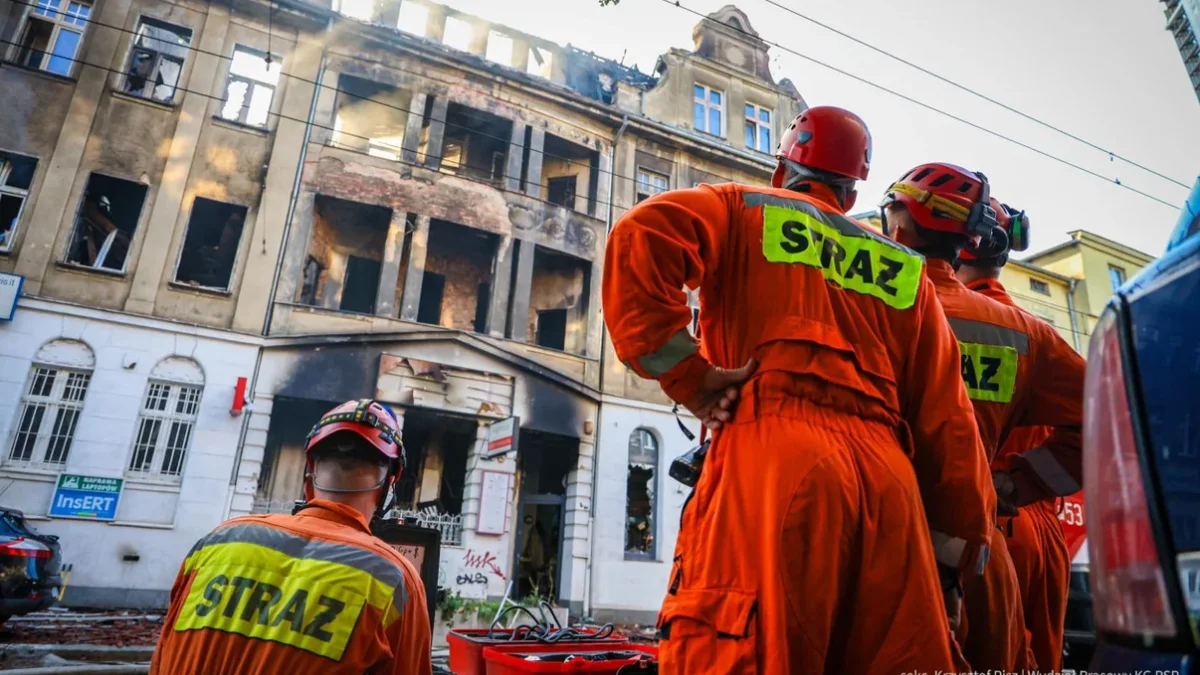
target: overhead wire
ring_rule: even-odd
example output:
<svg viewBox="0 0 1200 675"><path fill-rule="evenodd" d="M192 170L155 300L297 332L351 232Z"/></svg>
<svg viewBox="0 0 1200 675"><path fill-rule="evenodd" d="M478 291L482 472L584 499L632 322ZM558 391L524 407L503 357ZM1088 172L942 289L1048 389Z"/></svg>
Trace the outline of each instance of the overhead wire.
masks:
<svg viewBox="0 0 1200 675"><path fill-rule="evenodd" d="M856 74L775 42L763 39L735 26L725 26L728 28L754 38L810 62L931 111L993 136L1024 148L1042 156L1137 194L1175 210L1179 208L1179 204L1174 204L1148 193L1125 184L1118 179L1111 178L1053 154L1030 145L1012 137L971 121ZM664 3L681 9L703 19L706 15L681 3L680 0L659 0Z"/></svg>
<svg viewBox="0 0 1200 675"><path fill-rule="evenodd" d="M1190 190L1191 186L1070 132L978 91L886 50L774 0L761 0L764 2L884 56L1017 115L1046 128L1139 169L1186 189Z"/></svg>

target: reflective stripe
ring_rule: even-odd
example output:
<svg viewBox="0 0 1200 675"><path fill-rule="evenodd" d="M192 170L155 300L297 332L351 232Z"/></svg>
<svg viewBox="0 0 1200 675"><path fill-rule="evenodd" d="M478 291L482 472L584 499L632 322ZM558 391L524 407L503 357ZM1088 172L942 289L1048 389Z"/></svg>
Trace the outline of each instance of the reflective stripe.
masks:
<svg viewBox="0 0 1200 675"><path fill-rule="evenodd" d="M771 263L800 264L818 269L827 281L847 290L871 296L898 310L909 309L915 302L925 261L919 256L908 253L871 235L861 228L843 219L836 221L812 207L799 210L768 204L763 206L763 256Z"/></svg>
<svg viewBox="0 0 1200 675"><path fill-rule="evenodd" d="M851 219L834 213L824 212L809 202L797 199L790 199L771 194L755 192L742 192L742 198L746 206L751 208L769 205L791 210L803 212L828 224L845 236L869 238L906 254L924 259L919 253L897 242L859 225Z"/></svg>
<svg viewBox="0 0 1200 675"><path fill-rule="evenodd" d="M230 544L250 544L263 547L280 553L287 557L302 560L312 560L346 566L370 575L375 581L389 589L397 612L402 611L408 598L402 570L394 563L373 552L354 546L310 539L268 526L242 523L217 529L197 542L189 553L184 572L189 573L203 561L211 560L211 556L197 557L196 553L218 546Z"/></svg>
<svg viewBox="0 0 1200 675"><path fill-rule="evenodd" d="M665 374L698 350L698 345L685 328L673 335L664 345L654 352L638 359L638 363L647 374L656 378Z"/></svg>
<svg viewBox="0 0 1200 675"><path fill-rule="evenodd" d="M973 400L985 401L1006 404L1011 402L1014 396L1019 360L1016 348L968 342L960 342L961 365L962 377L969 396Z"/></svg>
<svg viewBox="0 0 1200 675"><path fill-rule="evenodd" d="M1022 458L1045 485L1057 496L1066 496L1074 494L1080 490L1081 486L1057 460L1046 446L1038 446L1022 454Z"/></svg>
<svg viewBox="0 0 1200 675"><path fill-rule="evenodd" d="M981 321L954 317L946 317L957 339L961 342L967 342L1000 347L1010 347L1014 349L1021 355L1027 355L1029 350L1029 337L1026 333L1005 327Z"/></svg>
<svg viewBox="0 0 1200 675"><path fill-rule="evenodd" d="M930 532L935 554L935 559L940 564L958 569L962 563L967 547L967 541L932 529ZM975 574L982 574L990 555L990 549L986 545L981 547L974 569Z"/></svg>

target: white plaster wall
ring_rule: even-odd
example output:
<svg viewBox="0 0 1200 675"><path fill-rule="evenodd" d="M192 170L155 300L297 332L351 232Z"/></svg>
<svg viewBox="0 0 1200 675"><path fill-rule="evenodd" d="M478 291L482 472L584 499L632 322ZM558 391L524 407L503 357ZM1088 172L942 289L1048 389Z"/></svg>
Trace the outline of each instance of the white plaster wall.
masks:
<svg viewBox="0 0 1200 675"><path fill-rule="evenodd" d="M194 542L223 520L242 420L229 414L237 378L251 375L258 347L253 339L212 330L42 301L22 301L13 322L0 323L0 453L7 458L12 442L16 418L34 354L45 342L64 337L85 342L95 354L96 364L64 472L127 478L117 518L113 523L45 518L58 473L0 465L0 504L23 510L39 530L61 537L64 562L75 564L69 587L169 591L182 560ZM149 375L161 359L181 356L195 360L204 372L205 380L198 418L180 484L154 484L124 476ZM139 562L122 562L125 554L140 554Z"/></svg>
<svg viewBox="0 0 1200 675"><path fill-rule="evenodd" d="M600 447L598 451L594 530L596 541L591 583L592 611L603 610L657 613L666 592L683 503L690 490L666 475L671 461L695 446L681 432L669 408L640 402L606 397L600 409ZM658 544L654 561L625 559L626 488L629 438L637 428L647 428L655 434L659 442L656 494L658 498L655 527ZM695 434L699 428L696 419L684 416L684 422Z"/></svg>

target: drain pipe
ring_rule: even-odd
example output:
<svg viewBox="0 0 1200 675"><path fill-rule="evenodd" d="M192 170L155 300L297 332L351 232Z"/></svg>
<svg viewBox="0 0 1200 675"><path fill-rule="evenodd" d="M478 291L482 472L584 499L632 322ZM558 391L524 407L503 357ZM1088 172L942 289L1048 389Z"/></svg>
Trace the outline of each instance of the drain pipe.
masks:
<svg viewBox="0 0 1200 675"><path fill-rule="evenodd" d="M1074 294L1079 279L1072 278L1069 281L1068 298L1067 296L1069 315L1073 341L1074 346L1077 352L1081 352L1081 344L1075 308Z"/></svg>
<svg viewBox="0 0 1200 675"><path fill-rule="evenodd" d="M324 76L327 68L327 44L335 18L331 15L327 23L321 47L321 54L301 147L281 237L280 245L268 299L268 304L260 334L265 338L269 335L280 280L291 227L297 205L302 178ZM244 446L249 428L249 423L253 413L251 404L245 411L232 469L229 494L224 511L224 519L229 517L236 490L237 478L244 452ZM254 368L247 389L249 397L253 401L261 368L265 343L259 347ZM266 189L264 180L263 192L265 197Z"/></svg>
<svg viewBox="0 0 1200 675"><path fill-rule="evenodd" d="M599 410L602 410L603 402L607 329L602 320L601 329L599 364L599 388L601 401L598 407L598 417L596 427L592 465L591 507L589 517L589 554L586 569L583 613L585 617L591 615L592 601L592 589L593 567L596 555L595 515L597 499L598 471L598 459L600 451L603 426L600 422ZM630 117L626 114L612 141L612 152L609 165L609 187L606 229L606 240L612 229L614 216L615 166L618 143L627 129Z"/></svg>

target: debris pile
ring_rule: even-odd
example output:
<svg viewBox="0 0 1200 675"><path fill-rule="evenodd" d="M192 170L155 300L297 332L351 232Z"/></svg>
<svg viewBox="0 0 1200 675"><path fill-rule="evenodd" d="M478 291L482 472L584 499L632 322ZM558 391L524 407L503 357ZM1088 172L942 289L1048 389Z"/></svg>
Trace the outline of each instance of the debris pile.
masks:
<svg viewBox="0 0 1200 675"><path fill-rule="evenodd" d="M115 647L152 646L157 642L162 627L163 615L129 611L85 612L64 611L53 607L50 611L38 612L10 618L0 629L0 641L9 644L38 644L93 645Z"/></svg>

